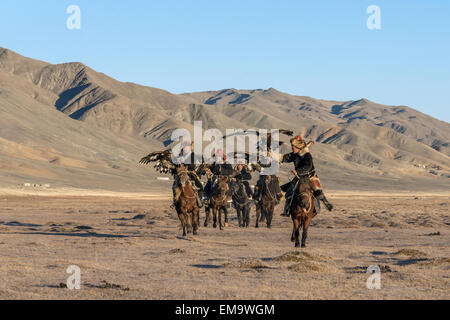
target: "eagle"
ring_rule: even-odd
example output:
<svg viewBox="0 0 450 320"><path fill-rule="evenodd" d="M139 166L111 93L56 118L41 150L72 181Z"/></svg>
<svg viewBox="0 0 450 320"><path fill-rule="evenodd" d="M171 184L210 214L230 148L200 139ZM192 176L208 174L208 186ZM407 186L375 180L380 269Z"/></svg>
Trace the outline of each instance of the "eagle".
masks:
<svg viewBox="0 0 450 320"><path fill-rule="evenodd" d="M161 151L153 152L146 156L142 158L139 162L141 164L147 165L153 162L156 162L154 168L158 171L163 174L172 174L176 171L176 167L172 162L172 154L171 150L164 150L166 151Z"/></svg>
<svg viewBox="0 0 450 320"><path fill-rule="evenodd" d="M146 165L155 162L154 168L159 172L163 174L174 174L176 171L176 167L172 161L172 150L161 151L153 152L146 156L142 158L138 163ZM272 135L270 131L266 135L261 137L258 144L257 150L259 150L260 146L262 142L267 141L267 151L271 150ZM250 130L246 133L237 133L222 137L223 139L234 136L243 135L255 134L256 136L260 137L260 132L255 130ZM293 135L293 131L289 130L280 129L279 132L284 135L291 136ZM252 170L259 171L261 167L259 164L250 164ZM200 166L199 170L204 170L209 168L210 166L204 163ZM245 152L246 163L249 163L249 154ZM235 152L231 157L235 157L239 154ZM280 145L284 144L280 141Z"/></svg>

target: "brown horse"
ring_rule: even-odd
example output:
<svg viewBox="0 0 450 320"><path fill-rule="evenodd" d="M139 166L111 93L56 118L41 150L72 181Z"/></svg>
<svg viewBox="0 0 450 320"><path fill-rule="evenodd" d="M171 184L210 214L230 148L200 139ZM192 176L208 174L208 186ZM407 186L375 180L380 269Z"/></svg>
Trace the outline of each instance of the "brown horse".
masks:
<svg viewBox="0 0 450 320"><path fill-rule="evenodd" d="M189 174L187 170L184 166L177 167L176 180L176 194L177 204L176 208L183 230L183 236L186 236L188 231L192 228L193 235L197 235L198 225L199 209L197 205L197 201L195 192L193 188L189 179Z"/></svg>
<svg viewBox="0 0 450 320"><path fill-rule="evenodd" d="M303 228L301 247L304 248L306 247L306 242L308 230L310 224L312 220L317 214L315 207L316 201L313 195L313 192L311 188L309 178L307 177L301 177L298 182L295 188L292 199L292 203L290 209L290 214L293 221L293 232L291 237L291 241L295 243L295 247L300 247L300 243L299 238L300 228L304 227Z"/></svg>
<svg viewBox="0 0 450 320"><path fill-rule="evenodd" d="M210 220L210 214L212 209L213 217L213 227L217 229L217 223L218 221L220 230L223 230L222 217L222 211L225 216L225 227L228 227L228 210L227 212L228 201L231 198L229 194L228 178L225 176L218 176L214 185L212 189L212 195L210 199L208 204L205 209L206 213L206 217L205 221L204 226L207 227Z"/></svg>
<svg viewBox="0 0 450 320"><path fill-rule="evenodd" d="M261 192L261 199L257 205L256 214L257 212L256 223L256 228L258 228L260 222L266 221L267 228L271 228L272 221L275 208L278 203L277 193L273 184L272 179L278 179L274 176L267 176L263 185Z"/></svg>

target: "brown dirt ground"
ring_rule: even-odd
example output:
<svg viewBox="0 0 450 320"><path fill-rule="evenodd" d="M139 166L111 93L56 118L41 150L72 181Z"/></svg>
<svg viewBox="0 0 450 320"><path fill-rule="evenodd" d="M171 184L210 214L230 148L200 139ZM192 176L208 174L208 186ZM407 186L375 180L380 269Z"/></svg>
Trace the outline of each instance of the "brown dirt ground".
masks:
<svg viewBox="0 0 450 320"><path fill-rule="evenodd" d="M315 219L310 230L307 249L295 249L290 239L292 225L289 218L280 217L281 206L277 207L273 228L254 228L255 216L252 208L252 228L239 230L234 210L230 211L230 227L223 231L201 227L199 236L181 237L180 224L167 199L154 199L134 196L38 195L5 194L0 197L0 299L450 299L450 230L449 195L424 196L418 195L329 195L337 209L331 213L324 211ZM66 272L68 265L79 265L82 273L82 289L73 291L59 287L69 276ZM366 268L371 265L380 265L382 290L366 289Z"/></svg>

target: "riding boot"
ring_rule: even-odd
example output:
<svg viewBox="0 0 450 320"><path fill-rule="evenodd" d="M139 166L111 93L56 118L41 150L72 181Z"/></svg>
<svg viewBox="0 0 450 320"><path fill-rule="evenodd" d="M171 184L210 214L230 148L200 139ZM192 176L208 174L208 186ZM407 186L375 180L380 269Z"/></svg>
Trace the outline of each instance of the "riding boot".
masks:
<svg viewBox="0 0 450 320"><path fill-rule="evenodd" d="M291 184L288 189L286 184L284 187L286 191L287 188L287 190L285 194L285 205L283 213L280 215L287 217L291 215L289 213L292 200L292 198L294 195L294 186Z"/></svg>
<svg viewBox="0 0 450 320"><path fill-rule="evenodd" d="M253 194L253 199L255 202L259 202L259 199L260 193L258 188L255 188L255 190Z"/></svg>
<svg viewBox="0 0 450 320"><path fill-rule="evenodd" d="M173 187L172 191L173 189L173 205L172 203L173 208L176 208L177 204L176 195L176 191Z"/></svg>
<svg viewBox="0 0 450 320"><path fill-rule="evenodd" d="M202 208L204 204L202 200L202 198L201 198L199 193L196 194L196 199L198 208Z"/></svg>
<svg viewBox="0 0 450 320"><path fill-rule="evenodd" d="M285 206L283 211L281 215L282 216L288 217L289 216L290 206L291 198L287 198L286 196Z"/></svg>
<svg viewBox="0 0 450 320"><path fill-rule="evenodd" d="M332 211L333 210L333 206L327 199L323 193L322 191L317 197L317 199L323 202L328 211Z"/></svg>

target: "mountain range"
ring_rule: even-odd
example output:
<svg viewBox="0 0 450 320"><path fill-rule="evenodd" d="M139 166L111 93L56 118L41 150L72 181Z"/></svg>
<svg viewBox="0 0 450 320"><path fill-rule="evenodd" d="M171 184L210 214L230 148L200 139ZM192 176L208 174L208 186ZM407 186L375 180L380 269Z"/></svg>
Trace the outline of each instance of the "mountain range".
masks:
<svg viewBox="0 0 450 320"><path fill-rule="evenodd" d="M8 49L0 48L0 186L6 187L27 182L49 183L55 186L135 191L167 189L169 184L155 179L160 176L151 169L137 164L140 158L151 151L162 150L169 146L172 130L179 128L193 129L193 121L202 120L204 129L217 128L225 132L226 128L255 129L288 129L316 143L311 149L320 176L326 188L337 190L413 190L448 191L450 186L450 124L427 115L407 106L386 106L364 99L349 101L332 101L292 95L273 89L238 90L234 89L177 94L163 90L119 81L95 71L81 63L52 64L24 57ZM283 181L287 181L290 167L286 165L280 174Z"/></svg>

